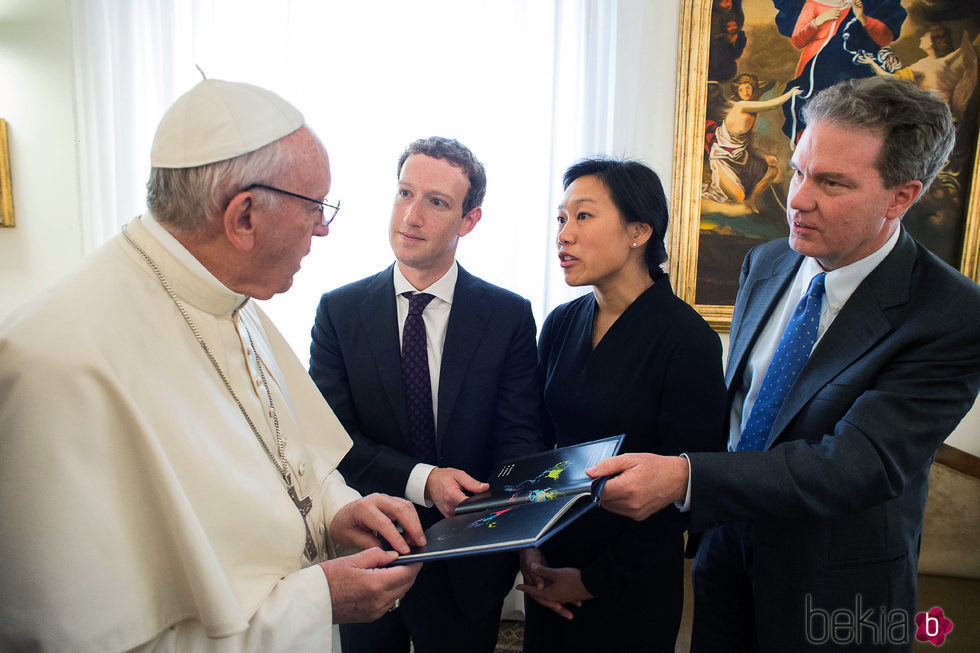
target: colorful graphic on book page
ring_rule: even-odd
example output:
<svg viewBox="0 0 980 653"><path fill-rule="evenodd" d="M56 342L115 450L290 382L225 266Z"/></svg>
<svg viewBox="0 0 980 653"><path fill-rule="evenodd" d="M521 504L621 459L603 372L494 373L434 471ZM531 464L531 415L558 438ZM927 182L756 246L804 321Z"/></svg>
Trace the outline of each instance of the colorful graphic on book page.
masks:
<svg viewBox="0 0 980 653"><path fill-rule="evenodd" d="M559 496L559 492L550 487L540 488L535 487L542 484L549 484L560 479L562 473L569 466L570 461L564 460L558 462L551 467L543 471L533 478L527 479L515 485L504 485L504 491L511 493L511 501L516 500L526 494L527 500L531 502L537 502L549 500Z"/></svg>
<svg viewBox="0 0 980 653"><path fill-rule="evenodd" d="M468 524L467 528L493 528L497 526L497 521L499 516L512 510L509 508L493 512L486 516L476 520Z"/></svg>

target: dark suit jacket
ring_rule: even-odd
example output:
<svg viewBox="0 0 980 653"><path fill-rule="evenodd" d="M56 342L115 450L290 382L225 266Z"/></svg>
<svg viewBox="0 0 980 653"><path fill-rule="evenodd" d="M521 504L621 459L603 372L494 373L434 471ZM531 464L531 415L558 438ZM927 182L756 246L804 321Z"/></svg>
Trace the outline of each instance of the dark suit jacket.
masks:
<svg viewBox="0 0 980 653"><path fill-rule="evenodd" d="M462 469L478 480L487 481L497 461L541 450L536 332L529 301L475 277L460 267L446 334L438 388L437 446L438 466ZM338 467L349 484L363 494L378 492L404 497L406 482L418 460L408 453L408 427L401 363L392 268L322 295L312 333L310 375L354 441L353 447ZM501 583L499 564L487 563L482 556L453 563L460 592L468 591L479 597L494 593L476 590L471 582L510 586L514 575Z"/></svg>
<svg viewBox="0 0 980 653"><path fill-rule="evenodd" d="M764 651L798 650L803 642L806 594L814 608L854 610L857 594L878 619L878 608L907 610L910 622L914 619L918 554L929 469L938 447L971 407L980 387L980 288L919 245L903 230L896 247L856 290L817 345L778 414L765 452L690 453L692 476L692 530L732 519L755 523L754 588L759 639ZM728 408L759 334L803 259L783 239L753 249L744 261L734 313L727 370Z"/></svg>

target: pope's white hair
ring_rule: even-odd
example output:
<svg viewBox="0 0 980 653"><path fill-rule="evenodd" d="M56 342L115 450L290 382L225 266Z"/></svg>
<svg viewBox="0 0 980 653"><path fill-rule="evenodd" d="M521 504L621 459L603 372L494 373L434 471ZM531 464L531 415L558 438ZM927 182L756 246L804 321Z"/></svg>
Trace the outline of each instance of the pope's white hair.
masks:
<svg viewBox="0 0 980 653"><path fill-rule="evenodd" d="M193 232L203 229L211 219L221 215L232 198L248 185L255 183L269 183L285 172L293 160L292 149L285 145L284 139L279 139L259 149L234 158L189 168L152 168L147 185L147 204L155 219L179 232ZM274 209L280 200L275 193L262 193L256 201L263 202L265 207Z"/></svg>

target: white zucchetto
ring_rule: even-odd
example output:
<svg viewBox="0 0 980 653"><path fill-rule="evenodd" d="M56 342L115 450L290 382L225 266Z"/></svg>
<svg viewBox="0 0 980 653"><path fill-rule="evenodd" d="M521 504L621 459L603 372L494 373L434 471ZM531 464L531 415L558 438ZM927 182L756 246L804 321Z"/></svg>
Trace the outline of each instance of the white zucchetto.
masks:
<svg viewBox="0 0 980 653"><path fill-rule="evenodd" d="M163 168L183 168L194 167L236 157L251 152L288 135L303 126L305 119L301 112L276 94L254 85L211 79L205 79L179 98L165 113L158 126L151 149L151 166Z"/></svg>

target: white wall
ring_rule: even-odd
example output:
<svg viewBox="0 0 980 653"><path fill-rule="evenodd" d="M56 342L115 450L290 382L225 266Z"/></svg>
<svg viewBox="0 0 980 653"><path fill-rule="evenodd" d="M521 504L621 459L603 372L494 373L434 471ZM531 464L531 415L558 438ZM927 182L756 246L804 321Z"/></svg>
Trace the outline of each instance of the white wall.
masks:
<svg viewBox="0 0 980 653"><path fill-rule="evenodd" d="M976 456L980 456L980 401L976 401L971 410L964 418L959 425L947 439L946 444L968 452Z"/></svg>
<svg viewBox="0 0 980 653"><path fill-rule="evenodd" d="M0 116L8 121L17 227L0 230L0 318L70 271L81 259L82 247L75 144L77 139L73 110L73 70L67 2L63 0L0 0L0 74L5 90L0 107ZM671 188L677 37L681 0L620 0L621 11L642 9L642 20L620 21L618 36L615 90L614 153L643 159L661 175L666 189ZM947 441L951 445L980 456L980 405L976 405ZM722 337L727 349L727 334Z"/></svg>
<svg viewBox="0 0 980 653"><path fill-rule="evenodd" d="M679 0L620 0L618 4L621 19L617 27L616 95L612 154L639 158L649 165L661 178L665 190L669 193L672 181L674 124L678 35L681 4ZM637 11L642 14L642 20L636 20Z"/></svg>
<svg viewBox="0 0 980 653"><path fill-rule="evenodd" d="M63 0L0 0L0 76L4 90L0 104L0 118L7 119L16 228L0 229L0 318L47 286L64 276L80 261L82 254L73 111L73 77L67 3Z"/></svg>

